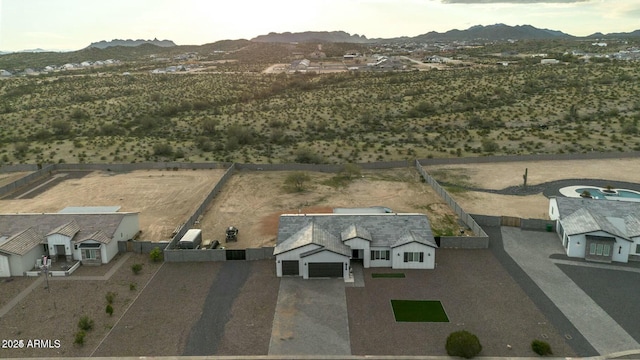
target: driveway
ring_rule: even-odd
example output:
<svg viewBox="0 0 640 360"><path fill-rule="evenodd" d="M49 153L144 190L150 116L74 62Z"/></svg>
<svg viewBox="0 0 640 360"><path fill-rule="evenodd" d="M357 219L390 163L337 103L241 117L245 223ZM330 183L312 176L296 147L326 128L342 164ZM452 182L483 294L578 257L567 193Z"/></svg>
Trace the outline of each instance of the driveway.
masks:
<svg viewBox="0 0 640 360"><path fill-rule="evenodd" d="M627 350L640 349L640 345L610 316L560 269L550 257L554 254L563 254L564 252L557 234L551 233L528 231L523 231L518 228L502 227L501 231L504 249L528 275L588 341L598 353L604 355Z"/></svg>
<svg viewBox="0 0 640 360"><path fill-rule="evenodd" d="M343 279L313 279L305 280L301 278L281 278L269 349L269 355L351 355L347 308L345 289L345 283Z"/></svg>

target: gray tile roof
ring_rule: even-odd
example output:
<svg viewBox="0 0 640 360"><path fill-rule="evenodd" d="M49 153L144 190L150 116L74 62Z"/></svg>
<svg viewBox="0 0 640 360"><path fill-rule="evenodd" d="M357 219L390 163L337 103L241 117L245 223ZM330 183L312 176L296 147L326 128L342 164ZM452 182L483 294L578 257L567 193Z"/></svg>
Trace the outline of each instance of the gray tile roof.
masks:
<svg viewBox="0 0 640 360"><path fill-rule="evenodd" d="M640 203L610 200L575 198L567 198L561 197L556 199L558 206L560 221L565 232L569 235L582 234L597 231L603 231L627 240L640 235Z"/></svg>
<svg viewBox="0 0 640 360"><path fill-rule="evenodd" d="M415 237L435 245L435 242L427 216L423 214L361 214L357 215L347 214L285 214L280 217L277 244L285 242L301 229L313 222L340 240L344 231L349 231L349 227L355 224L360 228L363 234L365 230L369 233L372 247L390 247L394 244L408 231L412 231Z"/></svg>
<svg viewBox="0 0 640 360"><path fill-rule="evenodd" d="M369 231L361 226L354 224L350 224L345 230L341 232L341 239L343 242L354 238L359 238L370 241L373 239Z"/></svg>
<svg viewBox="0 0 640 360"><path fill-rule="evenodd" d="M321 251L326 249L339 254L350 256L351 252L349 247L341 243L337 236L333 235L312 221L304 226L304 227L284 241L276 245L274 251L274 255L276 255L311 244L315 244L319 246ZM306 252L300 255L303 257L310 255L315 252Z"/></svg>
<svg viewBox="0 0 640 360"><path fill-rule="evenodd" d="M395 243L391 244L391 249L396 247L414 242L417 242L432 247L437 248L435 241L431 241L418 235L413 231L410 230L406 231L399 237Z"/></svg>
<svg viewBox="0 0 640 360"><path fill-rule="evenodd" d="M0 239L4 236L11 237L22 232L26 229L32 228L39 238L37 244L46 243L46 237L48 234L59 233L63 231L68 234L74 232L77 225L78 229L74 234L73 241L84 239L98 231L100 231L109 238L113 238L114 234L124 217L133 213L81 214L68 214L52 213L50 214L0 214ZM21 240L28 244L32 244L29 241Z"/></svg>
<svg viewBox="0 0 640 360"><path fill-rule="evenodd" d="M47 236L55 234L60 234L66 236L70 238L73 238L78 231L81 229L75 220L72 220L69 222L61 225L55 229L45 235Z"/></svg>
<svg viewBox="0 0 640 360"><path fill-rule="evenodd" d="M80 239L75 240L75 243L81 243L89 240L93 240L104 244L109 244L107 243L111 242L112 238L108 237L105 233L99 230Z"/></svg>
<svg viewBox="0 0 640 360"><path fill-rule="evenodd" d="M24 255L31 250L36 246L40 245L42 241L42 236L36 232L33 228L30 227L10 237L4 242L0 246L0 251L12 254L20 255Z"/></svg>

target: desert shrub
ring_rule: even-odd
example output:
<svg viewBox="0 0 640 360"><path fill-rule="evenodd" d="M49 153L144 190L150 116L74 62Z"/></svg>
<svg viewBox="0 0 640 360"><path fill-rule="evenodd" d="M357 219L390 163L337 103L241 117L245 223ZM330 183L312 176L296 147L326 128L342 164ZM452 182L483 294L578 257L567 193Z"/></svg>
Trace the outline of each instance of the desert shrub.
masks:
<svg viewBox="0 0 640 360"><path fill-rule="evenodd" d="M489 153L498 151L499 150L499 146L494 140L485 138L481 140L482 146L482 148L484 152L489 152Z"/></svg>
<svg viewBox="0 0 640 360"><path fill-rule="evenodd" d="M300 192L305 190L306 183L310 181L310 176L303 172L294 172L290 174L285 178L285 186L290 189L294 191Z"/></svg>
<svg viewBox="0 0 640 360"><path fill-rule="evenodd" d="M74 344L83 345L84 343L84 339L86 335L86 332L82 330L80 330L75 334L74 343Z"/></svg>
<svg viewBox="0 0 640 360"><path fill-rule="evenodd" d="M308 148L300 148L296 153L295 162L297 163L316 164L320 164L324 161L321 155Z"/></svg>
<svg viewBox="0 0 640 360"><path fill-rule="evenodd" d="M105 312L110 316L112 316L113 312L113 308L111 304L110 303L106 305L106 307Z"/></svg>
<svg viewBox="0 0 640 360"><path fill-rule="evenodd" d="M160 247L154 247L156 248L152 249L149 255L151 260L154 262L158 262L163 260L163 253Z"/></svg>
<svg viewBox="0 0 640 360"><path fill-rule="evenodd" d="M482 349L482 347L477 336L467 331L463 330L451 333L447 338L445 347L448 355L453 356L457 356L469 359L474 357L480 353Z"/></svg>
<svg viewBox="0 0 640 360"><path fill-rule="evenodd" d="M78 323L78 326L81 330L88 331L92 329L94 325L94 321L87 316L85 315L81 317Z"/></svg>
<svg viewBox="0 0 640 360"><path fill-rule="evenodd" d="M153 151L154 155L159 156L171 156L173 153L173 149L171 145L166 143L155 143L153 147Z"/></svg>
<svg viewBox="0 0 640 360"><path fill-rule="evenodd" d="M112 304L117 294L117 293L109 291L105 296L105 298L108 304Z"/></svg>
<svg viewBox="0 0 640 360"><path fill-rule="evenodd" d="M142 264L138 263L131 265L132 272L137 275L138 274L141 272L142 268Z"/></svg>
<svg viewBox="0 0 640 360"><path fill-rule="evenodd" d="M341 176L348 180L359 177L361 174L361 169L357 164L349 163L343 166L340 172Z"/></svg>
<svg viewBox="0 0 640 360"><path fill-rule="evenodd" d="M130 283L129 286L130 291L135 291L137 289L137 285L134 283Z"/></svg>
<svg viewBox="0 0 640 360"><path fill-rule="evenodd" d="M538 339L532 341L531 345L531 349L537 354L541 356L552 355L552 352L551 347L547 342L540 340L536 340Z"/></svg>

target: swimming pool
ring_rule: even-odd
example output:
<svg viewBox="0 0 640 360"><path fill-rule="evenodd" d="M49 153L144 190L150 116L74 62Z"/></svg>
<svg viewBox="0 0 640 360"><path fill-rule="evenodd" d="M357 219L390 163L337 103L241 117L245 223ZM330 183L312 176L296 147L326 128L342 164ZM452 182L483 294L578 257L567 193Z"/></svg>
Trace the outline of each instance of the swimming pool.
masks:
<svg viewBox="0 0 640 360"><path fill-rule="evenodd" d="M614 197L627 198L640 199L640 193L631 190L623 189L617 189L613 190L617 193L607 193L602 191L605 189L594 187L582 187L575 189L575 193L581 194L585 191L587 191L591 194L592 198L599 199L606 199L606 197Z"/></svg>

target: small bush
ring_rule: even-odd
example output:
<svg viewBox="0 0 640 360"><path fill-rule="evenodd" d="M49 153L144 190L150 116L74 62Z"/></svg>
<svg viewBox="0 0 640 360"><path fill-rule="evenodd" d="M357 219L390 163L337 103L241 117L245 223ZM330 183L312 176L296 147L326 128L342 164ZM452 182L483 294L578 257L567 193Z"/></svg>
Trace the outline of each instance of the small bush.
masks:
<svg viewBox="0 0 640 360"><path fill-rule="evenodd" d="M136 275L140 273L142 269L142 264L136 263L131 266L131 268L134 274L136 274Z"/></svg>
<svg viewBox="0 0 640 360"><path fill-rule="evenodd" d="M84 343L84 339L86 335L86 332L82 330L79 330L75 335L74 344L83 345Z"/></svg>
<svg viewBox="0 0 640 360"><path fill-rule="evenodd" d="M537 354L541 356L553 355L551 348L551 347L547 342L539 340L533 340L531 344L531 349Z"/></svg>
<svg viewBox="0 0 640 360"><path fill-rule="evenodd" d="M105 312L110 316L112 316L113 312L113 308L111 304L107 304L106 307Z"/></svg>
<svg viewBox="0 0 640 360"><path fill-rule="evenodd" d="M105 298L108 304L112 304L117 294L117 293L109 291L105 296Z"/></svg>
<svg viewBox="0 0 640 360"><path fill-rule="evenodd" d="M158 262L163 260L163 253L160 247L154 247L156 248L152 249L149 255L150 255L150 259L154 262Z"/></svg>
<svg viewBox="0 0 640 360"><path fill-rule="evenodd" d="M130 283L129 286L130 291L135 291L137 289L137 285L134 283Z"/></svg>
<svg viewBox="0 0 640 360"><path fill-rule="evenodd" d="M79 321L78 326L81 330L88 331L92 329L94 325L94 321L87 316L85 315L86 316L82 316Z"/></svg>
<svg viewBox="0 0 640 360"><path fill-rule="evenodd" d="M453 332L447 337L446 344L446 350L448 355L453 356L457 356L469 359L474 357L480 353L482 349L482 347L477 336L467 331L463 330L461 331Z"/></svg>

